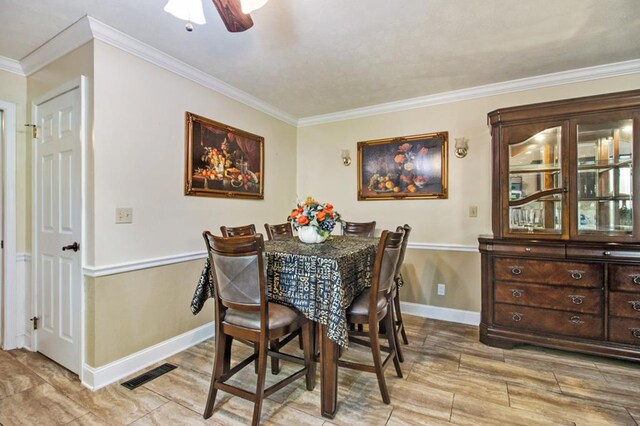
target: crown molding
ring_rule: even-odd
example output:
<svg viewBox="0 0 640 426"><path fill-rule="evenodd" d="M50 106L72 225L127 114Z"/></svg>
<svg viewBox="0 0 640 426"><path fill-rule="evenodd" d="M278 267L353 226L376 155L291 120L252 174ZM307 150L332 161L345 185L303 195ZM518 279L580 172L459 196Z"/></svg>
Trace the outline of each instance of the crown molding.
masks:
<svg viewBox="0 0 640 426"><path fill-rule="evenodd" d="M19 61L14 60L4 56L0 56L0 70L5 71L16 74L22 76L26 76Z"/></svg>
<svg viewBox="0 0 640 426"><path fill-rule="evenodd" d="M25 57L18 63L23 67L18 71L22 75L30 75L50 63L94 39L103 42L192 81L257 110L261 111L277 119L293 126L297 126L297 119L289 114L220 80L144 43L89 16L84 16ZM5 62L0 61L0 70ZM11 63L13 71L17 66Z"/></svg>
<svg viewBox="0 0 640 426"><path fill-rule="evenodd" d="M36 49L20 61L24 74L28 76L39 70L48 64L58 59L92 40L91 30L89 26L89 22L86 16L81 18Z"/></svg>
<svg viewBox="0 0 640 426"><path fill-rule="evenodd" d="M432 106L527 90L536 89L630 74L640 73L640 59L566 71L446 92L321 115L298 118L224 82L91 17L85 16L74 23L18 62L8 58L0 57L0 69L25 76L31 75L46 65L88 42L95 39L110 45L255 109L293 126L304 127L354 119Z"/></svg>
<svg viewBox="0 0 640 426"><path fill-rule="evenodd" d="M157 49L146 44L91 17L87 17L94 39L101 41L155 65L194 82L253 108L263 112L275 118L293 126L297 126L297 118L263 101L181 61Z"/></svg>
<svg viewBox="0 0 640 426"><path fill-rule="evenodd" d="M305 127L372 116L449 103L527 90L543 88L623 75L640 73L640 59L597 66L572 70L526 78L491 84L420 97L337 112L333 113L302 118L298 120L298 127Z"/></svg>

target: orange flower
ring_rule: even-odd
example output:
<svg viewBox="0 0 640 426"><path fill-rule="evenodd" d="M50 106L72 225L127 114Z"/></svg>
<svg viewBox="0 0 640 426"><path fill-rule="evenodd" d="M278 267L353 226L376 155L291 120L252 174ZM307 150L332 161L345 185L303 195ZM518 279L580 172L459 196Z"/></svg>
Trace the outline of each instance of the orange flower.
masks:
<svg viewBox="0 0 640 426"><path fill-rule="evenodd" d="M303 215L300 215L297 219L297 223L300 225L304 225L308 223L309 221L307 217Z"/></svg>
<svg viewBox="0 0 640 426"><path fill-rule="evenodd" d="M294 209L290 215L291 220L292 219L295 219L296 217L299 213L300 212L296 209Z"/></svg>
<svg viewBox="0 0 640 426"><path fill-rule="evenodd" d="M399 146L398 150L402 152L406 152L410 150L412 148L411 144L407 143L405 143L400 146Z"/></svg>
<svg viewBox="0 0 640 426"><path fill-rule="evenodd" d="M397 163L404 163L405 160L405 156L401 154L399 154L394 157L394 161Z"/></svg>
<svg viewBox="0 0 640 426"><path fill-rule="evenodd" d="M316 215L317 220L320 222L322 222L325 218L326 214L325 211L319 211Z"/></svg>

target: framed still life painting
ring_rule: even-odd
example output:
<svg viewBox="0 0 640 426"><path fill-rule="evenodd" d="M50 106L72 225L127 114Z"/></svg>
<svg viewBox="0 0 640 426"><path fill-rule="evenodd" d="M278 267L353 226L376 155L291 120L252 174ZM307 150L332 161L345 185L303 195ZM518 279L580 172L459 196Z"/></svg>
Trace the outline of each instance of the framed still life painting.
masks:
<svg viewBox="0 0 640 426"><path fill-rule="evenodd" d="M430 199L444 199L448 198L447 179L447 154L448 132L433 133L402 137L358 142L358 200Z"/></svg>
<svg viewBox="0 0 640 426"><path fill-rule="evenodd" d="M185 195L232 198L245 198L264 199L264 138L200 116L192 113L186 112L185 183Z"/></svg>

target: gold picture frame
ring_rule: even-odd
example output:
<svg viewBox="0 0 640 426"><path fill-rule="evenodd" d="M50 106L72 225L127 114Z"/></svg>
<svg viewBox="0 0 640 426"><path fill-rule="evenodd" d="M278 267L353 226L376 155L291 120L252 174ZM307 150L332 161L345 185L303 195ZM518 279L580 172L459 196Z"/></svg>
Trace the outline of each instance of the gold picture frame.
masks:
<svg viewBox="0 0 640 426"><path fill-rule="evenodd" d="M197 196L231 198L264 199L264 138L259 136L186 111L185 176L185 195Z"/></svg>
<svg viewBox="0 0 640 426"><path fill-rule="evenodd" d="M358 200L440 199L448 199L448 132L437 132L417 135L358 142Z"/></svg>

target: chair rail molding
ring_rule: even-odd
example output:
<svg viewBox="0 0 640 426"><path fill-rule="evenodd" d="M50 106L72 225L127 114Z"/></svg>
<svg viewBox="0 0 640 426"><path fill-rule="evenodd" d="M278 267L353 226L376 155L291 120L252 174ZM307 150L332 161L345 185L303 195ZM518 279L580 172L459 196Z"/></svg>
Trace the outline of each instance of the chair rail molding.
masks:
<svg viewBox="0 0 640 426"><path fill-rule="evenodd" d="M85 266L83 269L83 275L91 277L99 277L151 268L164 266L201 259L205 259L207 255L206 251L187 253L173 255L162 257L117 264L101 266ZM414 243L408 242L408 249L466 252L478 253L478 247L474 245L439 244L423 243L418 242Z"/></svg>

